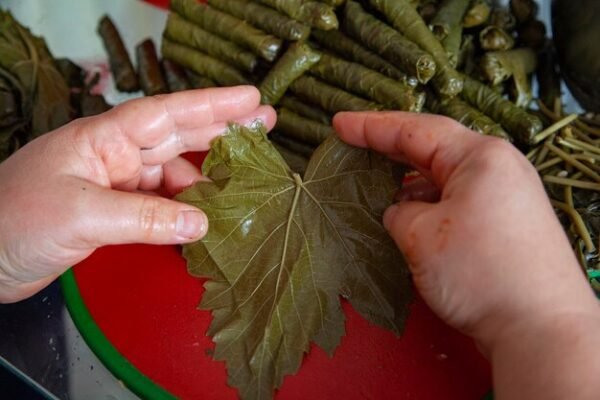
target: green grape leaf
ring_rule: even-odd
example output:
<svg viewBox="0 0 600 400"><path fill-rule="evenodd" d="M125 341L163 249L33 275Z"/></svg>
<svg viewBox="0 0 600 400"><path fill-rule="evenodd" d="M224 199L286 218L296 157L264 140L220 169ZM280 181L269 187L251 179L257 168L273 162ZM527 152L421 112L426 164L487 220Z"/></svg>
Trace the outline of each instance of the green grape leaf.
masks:
<svg viewBox="0 0 600 400"><path fill-rule="evenodd" d="M348 146L333 135L314 152L303 178L291 171L274 146L268 141L264 127L248 128L232 125L227 134L215 140L204 164L203 172L212 182L200 182L180 195L178 199L201 208L208 215L210 226L207 236L202 240L183 247L189 272L195 276L208 278L200 308L212 311L213 320L208 333L216 344L214 359L226 361L230 385L239 388L242 399L271 399L274 388L281 386L284 375L296 373L304 355L312 341L332 355L345 332L340 296L348 299L356 310L370 321L400 334L403 328L411 298L410 279L404 260L381 224L383 211L392 201L397 185L391 173L391 164L386 158L366 150Z"/></svg>

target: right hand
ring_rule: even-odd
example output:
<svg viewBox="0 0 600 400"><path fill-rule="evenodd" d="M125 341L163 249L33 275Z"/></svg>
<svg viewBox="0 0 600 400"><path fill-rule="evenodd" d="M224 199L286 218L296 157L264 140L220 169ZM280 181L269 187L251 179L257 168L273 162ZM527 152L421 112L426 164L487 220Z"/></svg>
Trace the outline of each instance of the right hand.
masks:
<svg viewBox="0 0 600 400"><path fill-rule="evenodd" d="M394 159L409 162L434 186L420 192L427 195L429 201L417 200L409 187L399 194L400 201L388 209L384 216L384 224L406 257L417 288L430 307L449 324L472 336L487 349L504 330L515 332L552 321L559 315L598 315L597 302L577 262L564 232L556 217L535 169L512 145L499 139L480 135L445 117L394 112L384 113L339 113L334 119L334 127L343 140L354 146L369 147ZM430 198L437 192L437 199Z"/></svg>

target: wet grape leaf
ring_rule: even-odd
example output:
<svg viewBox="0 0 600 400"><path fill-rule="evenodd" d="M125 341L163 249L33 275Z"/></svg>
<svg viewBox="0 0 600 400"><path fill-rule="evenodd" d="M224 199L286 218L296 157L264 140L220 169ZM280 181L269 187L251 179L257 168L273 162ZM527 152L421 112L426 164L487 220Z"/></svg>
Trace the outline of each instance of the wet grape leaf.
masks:
<svg viewBox="0 0 600 400"><path fill-rule="evenodd" d="M228 133L214 141L202 170L213 182L200 182L180 195L178 199L203 209L209 217L209 233L203 240L184 246L189 272L195 276L208 278L200 308L212 311L213 320L208 333L216 344L214 359L226 361L230 385L239 388L242 399L271 399L274 388L281 386L284 375L296 373L312 341L332 355L345 332L340 296L347 298L358 312L369 320L398 334L402 331L411 295L408 272L403 258L381 224L383 210L390 204L397 186L391 173L391 165L383 156L344 144L335 136L329 138L314 152L303 178L291 171L268 139L263 128L251 129L232 125Z"/></svg>

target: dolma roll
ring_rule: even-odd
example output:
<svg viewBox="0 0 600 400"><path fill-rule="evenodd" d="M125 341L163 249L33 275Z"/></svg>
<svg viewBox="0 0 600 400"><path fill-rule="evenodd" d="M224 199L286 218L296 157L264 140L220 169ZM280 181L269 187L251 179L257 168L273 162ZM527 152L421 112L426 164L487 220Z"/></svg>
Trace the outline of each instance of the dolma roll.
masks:
<svg viewBox="0 0 600 400"><path fill-rule="evenodd" d="M339 24L333 8L326 4L317 1L303 0L257 0L261 3L278 10L283 13L294 19L305 23L315 28L326 30L338 29Z"/></svg>
<svg viewBox="0 0 600 400"><path fill-rule="evenodd" d="M285 95L280 99L279 104L282 107L284 107L300 115L327 125L331 125L331 119L330 115L323 110L313 105L304 102L298 98L294 96L290 95Z"/></svg>
<svg viewBox="0 0 600 400"><path fill-rule="evenodd" d="M192 70L200 75L205 76L215 81L222 86L230 86L248 84L250 83L246 77L240 72L234 68L206 54L183 45L174 42L166 38L163 38L161 50L164 57Z"/></svg>
<svg viewBox="0 0 600 400"><path fill-rule="evenodd" d="M186 72L186 76L187 76L191 86L194 89L198 89L216 87L218 86L217 82L207 77L200 75L197 73L188 69Z"/></svg>
<svg viewBox="0 0 600 400"><path fill-rule="evenodd" d="M389 77L403 82L412 87L416 87L419 82L415 77L409 76L381 57L377 54L367 49L361 44L338 30L325 31L321 30L312 30L312 37L318 44L331 51L341 56L379 72Z"/></svg>
<svg viewBox="0 0 600 400"><path fill-rule="evenodd" d="M372 70L357 63L352 63L325 53L322 55L321 60L312 67L311 72L322 80L331 84L342 88L346 90L371 99L392 109L419 112L422 108L424 100L424 96L417 93L411 87Z"/></svg>
<svg viewBox="0 0 600 400"><path fill-rule="evenodd" d="M519 107L526 107L532 99L532 95L531 86L529 80L529 74L533 73L537 66L537 55L530 49L524 48L505 51L489 52L484 55L481 60L481 68L484 75L494 86L512 77L514 81L517 94L517 98L515 102Z"/></svg>
<svg viewBox="0 0 600 400"><path fill-rule="evenodd" d="M168 88L170 93L187 90L192 88L185 71L181 66L174 62L170 60L166 59L162 59L160 63Z"/></svg>
<svg viewBox="0 0 600 400"><path fill-rule="evenodd" d="M462 33L463 27L462 22L465 14L470 3L470 0L444 0L441 4L436 14L430 24L430 28L441 42L448 56L451 65L455 68L458 62L458 56L462 40Z"/></svg>
<svg viewBox="0 0 600 400"><path fill-rule="evenodd" d="M356 111L379 110L383 109L383 106L369 101L327 84L315 78L308 76L301 76L290 85L291 91L299 97L315 105L332 114L342 111Z"/></svg>
<svg viewBox="0 0 600 400"><path fill-rule="evenodd" d="M517 24L515 17L509 9L498 7L493 9L489 18L489 26L495 26L504 30L508 32L512 32L516 28Z"/></svg>
<svg viewBox="0 0 600 400"><path fill-rule="evenodd" d="M209 0L208 4L222 11L244 20L254 26L279 38L292 41L303 40L307 39L310 34L310 27L287 16L269 7L247 0Z"/></svg>
<svg viewBox="0 0 600 400"><path fill-rule="evenodd" d="M299 141L307 143L314 146L318 146L328 137L335 133L332 127L302 116L284 108L279 109L277 121L275 129L285 135Z"/></svg>
<svg viewBox="0 0 600 400"><path fill-rule="evenodd" d="M515 43L512 35L505 30L501 28L494 25L490 25L480 31L479 36L479 41L482 49L488 51L494 51L509 50L513 48Z"/></svg>
<svg viewBox="0 0 600 400"><path fill-rule="evenodd" d="M484 135L496 136L506 140L512 140L506 132L501 125L470 105L456 97L444 100L430 100L434 97L429 95L427 104L430 109L435 112L452 118L469 128Z"/></svg>
<svg viewBox="0 0 600 400"><path fill-rule="evenodd" d="M359 3L349 0L344 7L344 28L350 35L409 75L414 77L424 84L428 82L436 73L436 64L433 58L414 43L386 24L365 11Z"/></svg>
<svg viewBox="0 0 600 400"><path fill-rule="evenodd" d="M463 28L471 28L480 26L486 23L490 17L491 13L491 7L487 0L474 0L471 4L463 20Z"/></svg>
<svg viewBox="0 0 600 400"><path fill-rule="evenodd" d="M167 93L168 89L160 67L154 43L151 39L147 39L136 45L136 56L138 68L138 76L141 87L145 95L150 96Z"/></svg>
<svg viewBox="0 0 600 400"><path fill-rule="evenodd" d="M429 25L431 30L438 39L442 40L448 36L453 29L462 28L462 22L465 14L471 2L470 0L443 0L436 14Z"/></svg>
<svg viewBox="0 0 600 400"><path fill-rule="evenodd" d="M117 89L124 92L134 92L140 89L136 73L128 53L117 29L111 19L105 14L100 21L97 30L102 39L105 48L108 54L110 67Z"/></svg>
<svg viewBox="0 0 600 400"><path fill-rule="evenodd" d="M538 117L533 115L518 107L510 101L505 99L498 93L484 84L470 77L465 77L464 89L461 96L470 104L481 111L493 120L498 121L514 140L522 144L527 145L531 145L536 134L542 130L543 126L542 122Z"/></svg>
<svg viewBox="0 0 600 400"><path fill-rule="evenodd" d="M240 19L225 13L205 4L199 3L195 0L171 0L170 7L174 11L186 19L200 26L201 28L249 49L266 60L271 62L274 61L278 54L282 44L281 40L275 37L257 29Z"/></svg>
<svg viewBox="0 0 600 400"><path fill-rule="evenodd" d="M168 18L164 33L165 36L174 41L193 48L218 59L231 64L240 69L248 72L252 72L256 66L258 61L257 56L250 52L245 50L231 41L225 40L197 26L174 13L171 13Z"/></svg>
<svg viewBox="0 0 600 400"><path fill-rule="evenodd" d="M463 83L462 76L451 65L445 50L442 45L435 37L418 13L408 0L370 0L370 3L386 17L394 27L432 56L437 66L436 74L433 80L434 87L441 94L450 97L457 95L462 91Z"/></svg>
<svg viewBox="0 0 600 400"><path fill-rule="evenodd" d="M321 58L321 54L311 48L308 44L300 42L294 42L269 72L258 87L261 94L261 100L263 104L276 104L286 91L290 84L313 66Z"/></svg>

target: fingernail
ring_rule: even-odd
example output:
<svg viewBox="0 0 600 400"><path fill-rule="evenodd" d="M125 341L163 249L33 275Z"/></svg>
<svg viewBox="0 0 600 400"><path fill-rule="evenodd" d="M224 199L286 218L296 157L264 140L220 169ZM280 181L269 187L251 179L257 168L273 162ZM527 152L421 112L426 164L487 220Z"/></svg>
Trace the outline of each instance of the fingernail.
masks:
<svg viewBox="0 0 600 400"><path fill-rule="evenodd" d="M398 207L397 205L393 205L386 209L384 213L383 218L383 224L385 228L385 229L389 231L391 229L392 223L398 211Z"/></svg>
<svg viewBox="0 0 600 400"><path fill-rule="evenodd" d="M200 211L189 210L179 212L176 223L176 232L179 238L186 240L188 239L192 239L204 236L207 230L207 220L205 214Z"/></svg>

